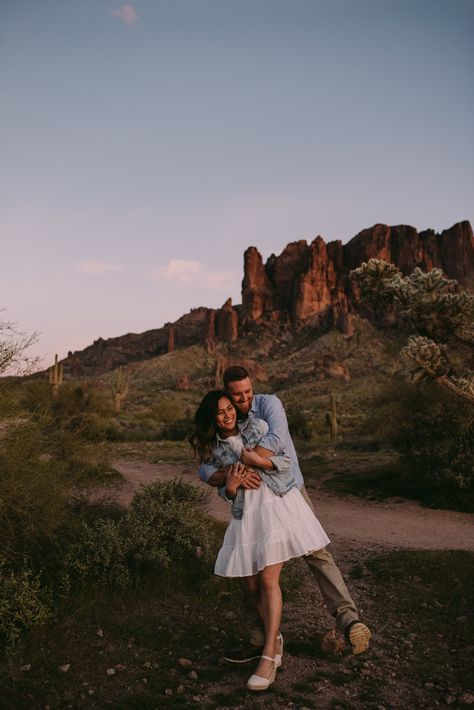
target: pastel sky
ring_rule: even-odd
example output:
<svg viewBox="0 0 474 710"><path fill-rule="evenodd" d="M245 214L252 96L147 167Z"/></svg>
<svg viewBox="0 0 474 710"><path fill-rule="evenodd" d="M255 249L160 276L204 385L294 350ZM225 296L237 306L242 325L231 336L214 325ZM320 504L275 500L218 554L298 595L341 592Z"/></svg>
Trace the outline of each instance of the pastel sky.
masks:
<svg viewBox="0 0 474 710"><path fill-rule="evenodd" d="M16 321L20 330L41 332L40 342L32 349L47 364L71 350L81 349L100 336L105 338L159 327L197 306L219 307L228 296L239 303L244 249L255 244L265 258L281 251L288 242L318 236L346 241L373 223L405 224L442 231L458 221L473 218L474 4L473 0L137 0L127 5L109 0L2 0L0 7L0 149L2 172L0 191L0 305L3 318Z"/></svg>

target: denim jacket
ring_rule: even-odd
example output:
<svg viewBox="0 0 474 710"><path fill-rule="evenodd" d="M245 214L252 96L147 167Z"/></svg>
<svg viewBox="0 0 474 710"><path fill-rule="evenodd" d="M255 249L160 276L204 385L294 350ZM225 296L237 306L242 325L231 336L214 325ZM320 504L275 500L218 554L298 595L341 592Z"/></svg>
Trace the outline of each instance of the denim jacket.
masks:
<svg viewBox="0 0 474 710"><path fill-rule="evenodd" d="M296 485L291 469L291 459L283 454L268 457L273 462L274 470L270 471L258 468L257 472L264 483L276 494L282 496ZM268 432L269 428L265 421L255 418L250 418L238 424L243 443L246 448L253 449ZM239 460L239 456L226 439L217 435L210 463L220 469L225 467ZM242 519L245 494L245 489L239 486L232 504L232 514L234 518ZM219 495L229 501L225 494L225 485L219 488Z"/></svg>

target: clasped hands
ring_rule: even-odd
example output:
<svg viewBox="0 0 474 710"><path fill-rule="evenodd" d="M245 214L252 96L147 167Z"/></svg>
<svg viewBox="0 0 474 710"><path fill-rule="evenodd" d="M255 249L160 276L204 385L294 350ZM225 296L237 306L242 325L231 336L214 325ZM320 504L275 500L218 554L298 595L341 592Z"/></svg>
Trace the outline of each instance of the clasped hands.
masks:
<svg viewBox="0 0 474 710"><path fill-rule="evenodd" d="M261 484L261 479L259 474L239 461L229 466L226 473L226 495L229 497L234 497L238 488L241 487L248 489L257 489Z"/></svg>

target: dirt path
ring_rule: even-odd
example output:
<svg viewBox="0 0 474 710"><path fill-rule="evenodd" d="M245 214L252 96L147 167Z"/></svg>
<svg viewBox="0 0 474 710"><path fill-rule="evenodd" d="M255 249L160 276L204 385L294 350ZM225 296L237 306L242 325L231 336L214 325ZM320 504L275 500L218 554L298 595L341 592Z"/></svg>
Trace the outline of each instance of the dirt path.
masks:
<svg viewBox="0 0 474 710"><path fill-rule="evenodd" d="M470 514L424 508L416 503L398 499L382 502L366 501L353 496L340 497L323 490L310 489L309 492L320 520L332 541L339 547L341 543L353 547L363 546L367 550L371 548L452 549L474 550L474 515ZM209 491L209 487L198 480L195 470L181 464L151 463L141 460L124 458L113 461L112 465L126 479L126 484L117 490L116 501L122 505L128 505L137 489L158 480L163 481L170 480L178 476ZM208 513L221 521L228 521L230 517L228 504L219 497L216 492L211 490L208 503Z"/></svg>

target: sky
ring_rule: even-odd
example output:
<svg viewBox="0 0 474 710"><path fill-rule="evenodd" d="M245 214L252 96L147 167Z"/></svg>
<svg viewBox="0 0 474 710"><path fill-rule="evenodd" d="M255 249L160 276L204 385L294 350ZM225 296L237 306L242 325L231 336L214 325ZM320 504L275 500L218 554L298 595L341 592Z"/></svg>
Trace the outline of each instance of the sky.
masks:
<svg viewBox="0 0 474 710"><path fill-rule="evenodd" d="M229 297L239 304L245 248L256 245L264 259L298 239L348 240L377 222L443 230L464 219L473 220L474 0L134 0L132 4L102 0L0 0L0 309L0 320L16 321L18 330L41 334L29 354L39 356L44 366L98 339L157 328L197 306L218 307Z"/></svg>

